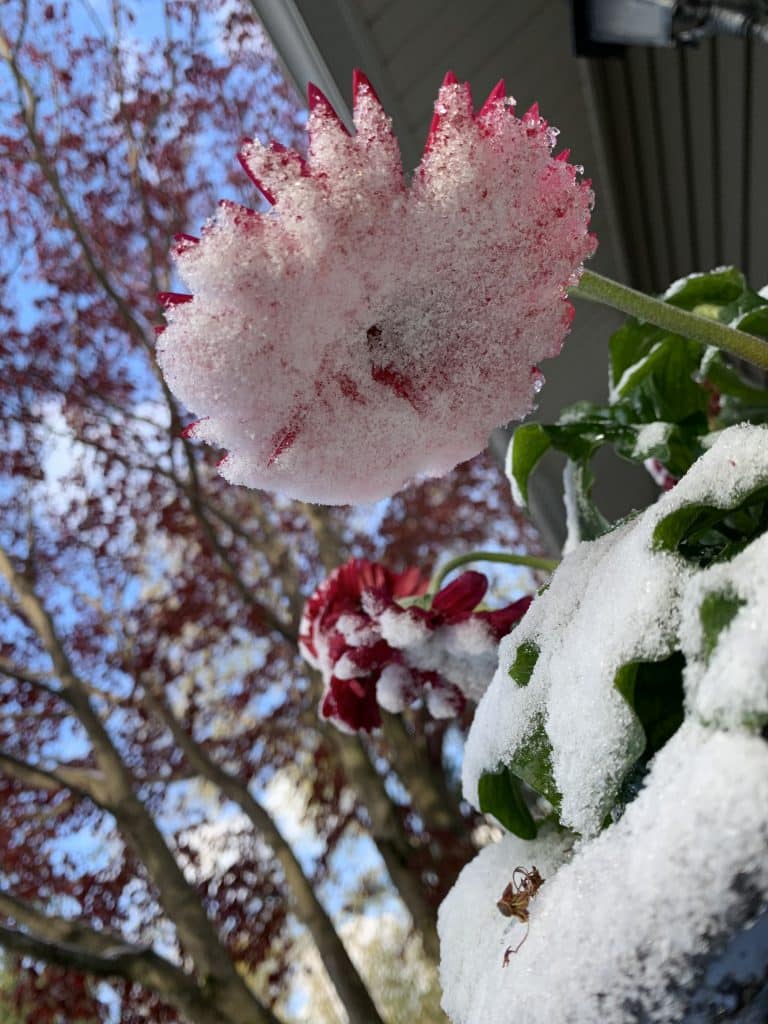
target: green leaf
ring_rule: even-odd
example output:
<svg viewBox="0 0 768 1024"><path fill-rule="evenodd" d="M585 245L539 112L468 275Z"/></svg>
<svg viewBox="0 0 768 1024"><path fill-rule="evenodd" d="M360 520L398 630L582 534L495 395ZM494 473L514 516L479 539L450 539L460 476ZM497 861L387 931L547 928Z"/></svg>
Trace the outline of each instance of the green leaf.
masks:
<svg viewBox="0 0 768 1024"><path fill-rule="evenodd" d="M532 641L526 640L519 645L516 651L515 658L508 670L509 677L519 686L524 687L528 685L540 653L540 647Z"/></svg>
<svg viewBox="0 0 768 1024"><path fill-rule="evenodd" d="M610 443L620 457L636 463L655 458L675 477L681 478L705 450L709 432L746 419L754 423L768 422L768 389L747 381L719 354L699 343L671 334L650 324L630 318L610 339L611 401L607 408L583 401L564 409L555 425L527 424L516 431L510 450L510 473L523 500L527 503L529 475L549 447L564 454L574 464L566 470L570 473L574 507L585 540L604 534L610 527L591 499L592 474L590 464L598 449ZM670 303L768 339L768 301L748 286L741 271L727 266L675 282L662 297ZM693 551L686 556L701 562L731 555L739 546L732 522L707 538L700 530ZM649 424L659 425L655 435L642 434ZM706 528L704 519L697 526Z"/></svg>
<svg viewBox="0 0 768 1024"><path fill-rule="evenodd" d="M526 506L528 501L528 479L532 470L550 446L550 440L546 429L539 424L531 423L517 428L514 432L511 443L509 455L511 475Z"/></svg>
<svg viewBox="0 0 768 1024"><path fill-rule="evenodd" d="M703 654L705 662L708 663L722 633L746 602L730 591L715 591L707 594L701 604L699 612L703 635Z"/></svg>
<svg viewBox="0 0 768 1024"><path fill-rule="evenodd" d="M749 384L734 368L726 363L721 353L713 348L708 351L702 366L702 374L721 394L731 396L747 403L752 406L768 407L768 390L762 389Z"/></svg>
<svg viewBox="0 0 768 1024"><path fill-rule="evenodd" d="M593 540L603 535L611 529L611 524L602 514L590 497L593 480L593 475L587 462L575 462L569 459L565 471L567 483L567 489L570 493L572 504L571 514L575 515L579 541Z"/></svg>
<svg viewBox="0 0 768 1024"><path fill-rule="evenodd" d="M679 422L696 413L706 413L709 401L708 393L693 379L699 370L705 349L700 343L674 335L656 333L658 339L639 359L627 366L619 378L613 377L613 401L620 400L634 409L636 422Z"/></svg>
<svg viewBox="0 0 768 1024"><path fill-rule="evenodd" d="M653 533L653 544L657 549L676 551L687 559L703 566L728 559L743 549L750 540L768 529L768 483L743 496L741 501L728 508L705 504L691 504L676 510L659 521Z"/></svg>
<svg viewBox="0 0 768 1024"><path fill-rule="evenodd" d="M735 318L730 325L746 333L768 338L768 304L764 299L760 298L760 305L746 312L743 316Z"/></svg>
<svg viewBox="0 0 768 1024"><path fill-rule="evenodd" d="M503 766L495 772L484 772L479 781L478 791L480 811L491 814L508 830L521 838L529 840L536 837L537 827L524 798L520 781L507 767Z"/></svg>
<svg viewBox="0 0 768 1024"><path fill-rule="evenodd" d="M646 760L663 747L683 722L684 713L683 669L686 661L679 651L662 660L649 662L630 662L618 669L613 685L627 702L637 716L645 735L645 749L639 752Z"/></svg>
<svg viewBox="0 0 768 1024"><path fill-rule="evenodd" d="M552 745L546 732L543 714L539 713L533 719L532 729L515 751L514 755L508 766L510 770L538 793L545 797L557 813L561 805L561 796L554 781L552 766Z"/></svg>
<svg viewBox="0 0 768 1024"><path fill-rule="evenodd" d="M708 272L692 274L673 283L662 296L663 299L673 305L690 311L700 305L712 305L723 307L738 300L748 288L744 275L735 267L721 267Z"/></svg>

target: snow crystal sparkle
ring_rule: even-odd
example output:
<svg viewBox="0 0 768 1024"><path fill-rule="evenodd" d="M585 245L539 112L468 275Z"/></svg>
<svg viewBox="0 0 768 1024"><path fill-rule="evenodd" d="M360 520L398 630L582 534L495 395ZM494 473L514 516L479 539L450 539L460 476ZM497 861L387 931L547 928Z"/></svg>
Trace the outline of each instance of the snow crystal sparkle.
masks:
<svg viewBox="0 0 768 1024"><path fill-rule="evenodd" d="M425 152L410 184L406 184L391 124L366 78L358 72L353 80L355 134L350 137L321 92L310 86L308 161L274 143L246 142L240 157L245 169L274 208L265 215L225 202L197 240L184 235L175 252L179 273L194 296L164 295L168 325L158 344L158 360L171 390L201 418L192 435L229 451L219 470L231 482L330 504L372 501L390 495L416 474L439 475L483 449L491 429L529 413L542 378L536 364L559 353L573 314L565 289L576 282L596 243L587 230L593 194L563 153L552 158L555 133L534 107L519 119L501 82L475 115L469 88L448 74L440 91Z"/></svg>

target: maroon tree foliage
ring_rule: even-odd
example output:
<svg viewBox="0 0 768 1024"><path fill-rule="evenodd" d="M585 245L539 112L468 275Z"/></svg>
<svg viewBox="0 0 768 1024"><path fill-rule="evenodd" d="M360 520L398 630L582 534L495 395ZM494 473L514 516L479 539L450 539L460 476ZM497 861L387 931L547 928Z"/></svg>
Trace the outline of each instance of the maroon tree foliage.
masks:
<svg viewBox="0 0 768 1024"><path fill-rule="evenodd" d="M416 484L376 510L325 509L228 486L215 472L216 454L182 435L190 418L165 388L153 358L154 327L162 324L155 295L174 287L170 250L176 234L196 231L221 197L253 205L259 200L235 158L242 135L270 136L300 146L302 111L247 3L179 2L149 5L113 0L108 19L87 3L12 0L0 10L0 211L4 243L0 251L0 495L0 944L17 960L17 1005L34 1006L36 1022L109 1019L97 982L110 982L124 1022L185 1020L210 1024L274 1023L274 1001L290 982L293 923L309 930L352 1021L381 1019L317 895L342 838L370 836L390 882L407 907L429 957L436 958L435 908L473 851L471 817L445 767L446 726L413 711L369 737L343 735L317 717L319 683L296 653L303 600L325 574L353 554L430 571L440 557L483 542L535 547L535 536L513 511L494 465L480 457L442 480ZM280 771L300 772L310 791L307 815L323 847L310 871L303 868L262 801L265 786Z"/></svg>

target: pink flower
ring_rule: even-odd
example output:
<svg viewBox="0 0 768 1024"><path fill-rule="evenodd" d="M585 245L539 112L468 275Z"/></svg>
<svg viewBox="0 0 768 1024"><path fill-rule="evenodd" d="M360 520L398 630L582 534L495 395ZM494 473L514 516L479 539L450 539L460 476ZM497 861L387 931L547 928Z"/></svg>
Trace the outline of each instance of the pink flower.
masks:
<svg viewBox="0 0 768 1024"><path fill-rule="evenodd" d="M469 88L448 74L440 90L424 155L410 183L406 183L392 126L367 79L357 71L353 82L355 135L349 135L320 91L310 85L308 161L274 143L246 142L240 156L245 170L274 208L264 215L225 201L198 240L181 235L175 253L179 274L195 295L164 294L168 326L158 343L158 359L172 391L202 418L193 429L194 436L230 450L220 469L228 480L326 504L371 501L391 494L416 474L440 475L482 449L492 428L528 413L542 381L538 361L558 354L574 312L565 295L596 246L587 229L593 194L563 153L552 158L555 135L534 107L518 119L501 82L475 114Z"/></svg>
<svg viewBox="0 0 768 1024"><path fill-rule="evenodd" d="M300 650L307 661L321 672L326 689L320 712L343 729L370 731L381 724L380 708L396 713L420 698L434 717L452 717L462 712L468 695L478 700L494 672L498 642L521 617L532 599L526 597L496 612L473 611L487 590L487 581L481 573L467 572L434 596L429 610L415 605L405 608L398 602L423 595L429 584L414 567L398 575L377 564L355 558L333 572L307 601L300 628Z"/></svg>

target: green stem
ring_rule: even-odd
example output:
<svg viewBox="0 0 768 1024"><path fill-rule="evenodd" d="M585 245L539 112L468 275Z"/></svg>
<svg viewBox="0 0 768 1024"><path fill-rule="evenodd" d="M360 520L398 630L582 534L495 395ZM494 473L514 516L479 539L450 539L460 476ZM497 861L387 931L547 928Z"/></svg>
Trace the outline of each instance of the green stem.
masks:
<svg viewBox="0 0 768 1024"><path fill-rule="evenodd" d="M650 296L591 271L584 270L578 286L569 288L569 294L577 298L581 297L613 308L676 334L725 350L763 369L768 369L768 342L719 322L679 308L660 299Z"/></svg>
<svg viewBox="0 0 768 1024"><path fill-rule="evenodd" d="M434 596L440 588L446 577L456 569L471 562L482 561L496 562L522 566L552 573L557 567L560 561L535 556L489 551L474 551L455 557L449 561L437 571L432 580L429 590L430 596Z"/></svg>

